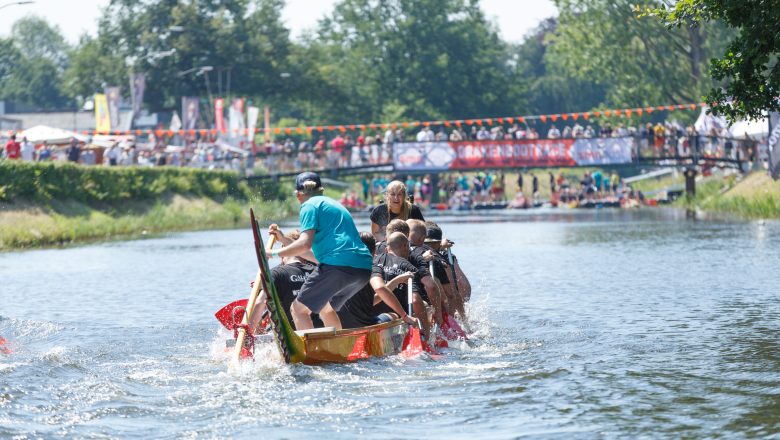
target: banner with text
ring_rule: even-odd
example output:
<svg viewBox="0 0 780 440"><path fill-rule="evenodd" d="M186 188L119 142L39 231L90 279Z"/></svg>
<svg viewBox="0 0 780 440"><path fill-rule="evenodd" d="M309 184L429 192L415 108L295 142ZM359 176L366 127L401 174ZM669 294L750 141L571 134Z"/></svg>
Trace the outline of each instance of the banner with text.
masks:
<svg viewBox="0 0 780 440"><path fill-rule="evenodd" d="M461 170L491 168L553 167L565 167L569 166L623 164L632 162L633 138L592 138L590 139L537 139L453 142L418 142L393 144L395 170L425 171Z"/></svg>
<svg viewBox="0 0 780 440"><path fill-rule="evenodd" d="M769 133L768 144L769 160L770 174L773 179L776 180L780 177L780 113L776 112L769 112Z"/></svg>

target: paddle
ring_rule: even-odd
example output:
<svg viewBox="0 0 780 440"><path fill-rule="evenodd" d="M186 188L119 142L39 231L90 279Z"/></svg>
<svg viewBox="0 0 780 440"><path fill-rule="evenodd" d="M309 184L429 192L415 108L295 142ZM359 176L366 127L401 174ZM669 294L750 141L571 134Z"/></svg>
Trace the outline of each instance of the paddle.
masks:
<svg viewBox="0 0 780 440"><path fill-rule="evenodd" d="M216 318L227 330L234 330L236 326L236 322L241 322L248 303L248 299L238 299L224 306L215 313ZM268 246L267 251L271 249L275 243L276 237L272 235ZM235 307L240 307L241 310L234 312Z"/></svg>
<svg viewBox="0 0 780 440"><path fill-rule="evenodd" d="M266 287L262 269L259 269L250 294L246 307L246 311L236 334L236 342L229 365L229 370L239 366L241 357L244 350L244 342L247 336L248 324L251 320L257 298L261 289L265 289ZM250 207L250 220L253 226L253 230L256 244L259 242L260 238L255 231L257 223L252 209ZM273 235L269 244L272 246L275 238ZM249 337L253 338L254 336L250 334Z"/></svg>
<svg viewBox="0 0 780 440"><path fill-rule="evenodd" d="M423 343L422 343L419 329L410 323L409 330L404 341L403 350L402 352L404 356L409 357L422 353L423 349ZM411 279L407 281L408 290L407 291L408 299L408 315L413 319L413 288L412 281Z"/></svg>

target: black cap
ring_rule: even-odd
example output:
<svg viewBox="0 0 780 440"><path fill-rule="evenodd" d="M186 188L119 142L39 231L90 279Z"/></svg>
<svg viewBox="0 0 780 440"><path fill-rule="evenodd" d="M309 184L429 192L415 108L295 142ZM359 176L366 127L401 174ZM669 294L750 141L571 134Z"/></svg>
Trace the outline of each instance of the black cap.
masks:
<svg viewBox="0 0 780 440"><path fill-rule="evenodd" d="M320 178L316 173L312 172L303 172L298 175L295 180L295 184L296 190L300 191L304 191L304 183L307 181L314 181L316 184L316 188L320 188L322 186Z"/></svg>
<svg viewBox="0 0 780 440"><path fill-rule="evenodd" d="M442 231L439 227L435 226L429 226L426 231L426 237L425 242L437 242L442 240Z"/></svg>

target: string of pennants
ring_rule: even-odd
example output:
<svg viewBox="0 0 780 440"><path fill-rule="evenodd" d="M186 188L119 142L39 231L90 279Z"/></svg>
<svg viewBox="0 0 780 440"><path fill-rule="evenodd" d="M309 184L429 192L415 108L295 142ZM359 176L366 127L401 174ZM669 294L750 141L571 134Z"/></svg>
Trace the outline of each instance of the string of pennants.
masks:
<svg viewBox="0 0 780 440"><path fill-rule="evenodd" d="M489 126L519 123L524 124L535 121L548 122L588 120L592 118L609 117L624 117L641 116L659 111L695 110L700 107L707 107L706 103L692 103L686 104L605 110L597 110L585 112L524 116L518 116L456 120L426 121L335 125L302 126L292 127L274 127L270 129L271 133L278 135L308 134L338 131L342 133L349 131L359 131L384 129L410 128L436 126L452 127L475 126ZM84 135L106 134L123 135L132 135L153 134L159 137L164 136L183 135L217 135L219 131L214 129L166 130L162 129L152 130L111 131L109 132L93 130L82 131ZM248 136L248 129L233 130L236 135ZM261 133L266 131L262 128L255 128L254 133ZM228 129L221 132L227 133Z"/></svg>

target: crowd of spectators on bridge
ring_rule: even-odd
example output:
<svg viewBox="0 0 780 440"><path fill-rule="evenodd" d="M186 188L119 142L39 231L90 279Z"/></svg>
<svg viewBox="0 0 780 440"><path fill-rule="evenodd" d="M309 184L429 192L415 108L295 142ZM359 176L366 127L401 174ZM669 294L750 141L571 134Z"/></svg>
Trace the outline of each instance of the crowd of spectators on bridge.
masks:
<svg viewBox="0 0 780 440"><path fill-rule="evenodd" d="M703 157L746 160L754 162L759 158L759 140L746 135L734 137L724 129L713 128L707 133L698 133L692 125L685 127L676 122L669 121L662 123L648 123L637 127L618 124L614 126L608 122L599 126L575 123L560 126L551 124L543 137L533 126L514 124L510 126L454 126L449 128L425 126L411 134L400 128L368 133L362 132L353 134L337 132L331 137L315 132L312 140L289 137L260 143L253 145L246 141L222 142L215 139L192 138L175 140L180 146L167 145L168 139L151 137L147 142L119 141L100 147L74 139L66 146L53 146L43 142L34 144L26 139L9 138L1 154L6 158L31 161L68 160L86 165L163 166L186 166L211 169L226 169L239 170L251 174L256 166L264 167L264 172L295 172L305 169L333 169L392 163L393 144L407 142L446 142L539 139L630 138L634 144L634 156L639 157L666 157L689 156L695 151Z"/></svg>

